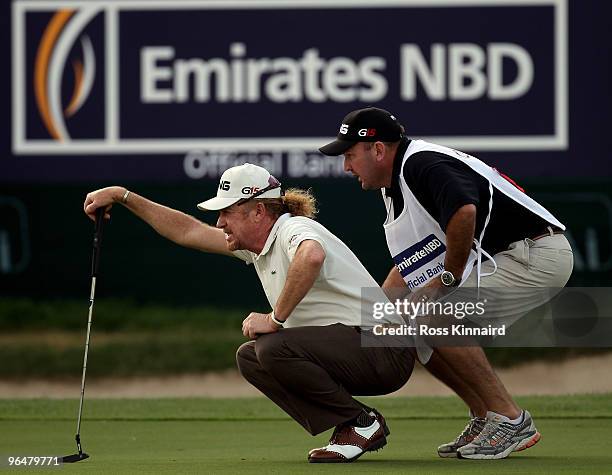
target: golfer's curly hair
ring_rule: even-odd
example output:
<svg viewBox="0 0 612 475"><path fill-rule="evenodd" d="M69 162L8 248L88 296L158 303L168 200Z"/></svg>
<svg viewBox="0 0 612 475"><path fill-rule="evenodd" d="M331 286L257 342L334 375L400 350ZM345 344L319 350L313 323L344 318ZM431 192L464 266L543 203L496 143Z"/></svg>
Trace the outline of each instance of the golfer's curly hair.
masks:
<svg viewBox="0 0 612 475"><path fill-rule="evenodd" d="M267 210L272 216L277 217L285 213L290 213L294 216L302 216L314 219L318 211L317 206L316 199L311 189L306 190L297 188L289 188L281 198L255 200L264 203Z"/></svg>

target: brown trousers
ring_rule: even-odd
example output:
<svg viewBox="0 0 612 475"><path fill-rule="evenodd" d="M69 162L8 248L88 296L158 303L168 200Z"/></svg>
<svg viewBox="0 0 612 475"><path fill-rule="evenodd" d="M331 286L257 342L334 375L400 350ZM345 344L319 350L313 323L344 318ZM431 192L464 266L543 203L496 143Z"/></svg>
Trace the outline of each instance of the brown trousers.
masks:
<svg viewBox="0 0 612 475"><path fill-rule="evenodd" d="M351 395L378 395L387 394L401 388L410 377L414 364L414 359L409 348L378 348L362 347L358 329L340 324L326 326L313 326L283 329L275 333L263 335L242 345L237 352L237 365L243 377L256 387L314 436L358 416L365 406L354 399Z"/></svg>

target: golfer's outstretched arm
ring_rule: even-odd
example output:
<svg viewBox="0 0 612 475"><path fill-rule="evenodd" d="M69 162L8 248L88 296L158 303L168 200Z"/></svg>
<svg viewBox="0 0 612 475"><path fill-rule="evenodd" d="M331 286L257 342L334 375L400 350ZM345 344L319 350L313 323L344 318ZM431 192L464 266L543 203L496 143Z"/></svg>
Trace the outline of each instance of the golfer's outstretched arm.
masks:
<svg viewBox="0 0 612 475"><path fill-rule="evenodd" d="M151 201L133 192L129 193L124 203L127 190L122 187L114 186L93 191L87 195L84 204L84 211L91 219L95 219L95 210L103 206L106 210L105 218L110 219L110 210L114 203L120 203L152 227L162 236L182 246L213 253L232 255L227 248L223 231L206 224L184 213Z"/></svg>

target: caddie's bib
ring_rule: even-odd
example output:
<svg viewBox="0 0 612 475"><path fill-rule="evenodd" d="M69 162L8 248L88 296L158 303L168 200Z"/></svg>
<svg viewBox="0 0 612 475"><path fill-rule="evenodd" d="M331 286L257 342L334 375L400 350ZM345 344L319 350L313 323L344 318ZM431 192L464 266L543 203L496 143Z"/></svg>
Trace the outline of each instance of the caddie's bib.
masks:
<svg viewBox="0 0 612 475"><path fill-rule="evenodd" d="M398 178L405 206L399 216L394 216L392 199L386 196L382 188L383 197L387 210L387 219L383 225L389 250L396 266L409 288L414 289L424 285L443 271L446 251L446 236L438 223L418 201L408 186L402 172ZM494 188L498 190L552 225L564 230L565 226L556 219L550 212L503 177L494 169L471 155L446 147L419 140L412 140L409 145L402 160L401 171L408 159L417 153L425 151L438 152L461 161L489 182L489 210L480 235L474 239L475 246L470 252L462 277L463 283L473 270L475 262L479 274L478 283L480 279L480 263L483 252L481 245L491 213Z"/></svg>

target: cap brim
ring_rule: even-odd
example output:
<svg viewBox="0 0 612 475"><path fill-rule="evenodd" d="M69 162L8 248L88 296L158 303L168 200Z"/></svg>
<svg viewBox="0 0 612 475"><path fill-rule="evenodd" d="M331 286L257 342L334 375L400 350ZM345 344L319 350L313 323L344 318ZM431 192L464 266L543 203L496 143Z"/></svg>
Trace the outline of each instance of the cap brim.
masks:
<svg viewBox="0 0 612 475"><path fill-rule="evenodd" d="M224 209L236 203L240 198L233 197L231 198L215 197L205 201L197 204L197 208L203 211L216 211Z"/></svg>
<svg viewBox="0 0 612 475"><path fill-rule="evenodd" d="M330 143L319 148L319 151L323 154L327 156L338 156L343 154L350 148L358 142L354 141L347 141L338 139Z"/></svg>

